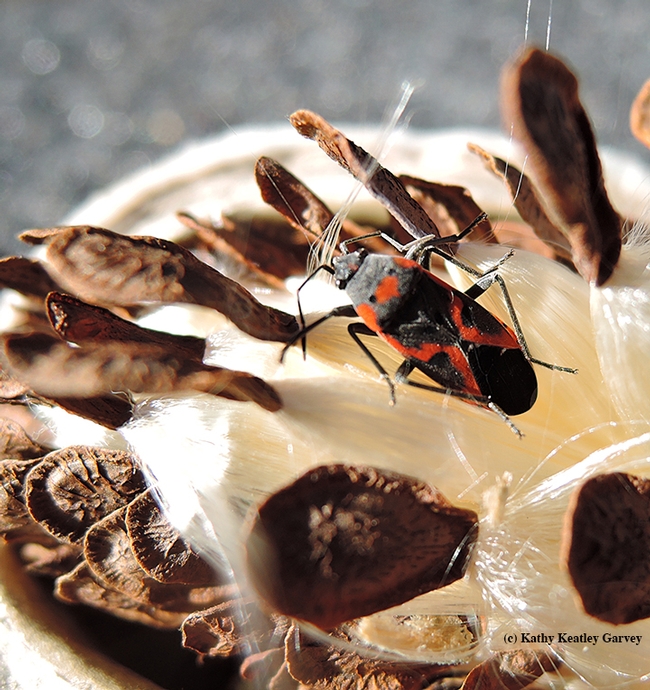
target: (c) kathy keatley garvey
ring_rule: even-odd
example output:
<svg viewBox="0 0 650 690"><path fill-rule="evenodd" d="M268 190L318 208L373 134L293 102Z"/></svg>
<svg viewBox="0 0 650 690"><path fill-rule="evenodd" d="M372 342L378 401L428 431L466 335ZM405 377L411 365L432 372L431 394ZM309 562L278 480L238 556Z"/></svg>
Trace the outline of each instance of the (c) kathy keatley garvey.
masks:
<svg viewBox="0 0 650 690"><path fill-rule="evenodd" d="M640 645L643 639L643 635L619 635L607 632L602 635L572 634L565 632L558 632L554 634L540 633L530 633L522 632L519 640L523 644L552 644L555 642L560 643L597 645L600 639L604 644L627 644Z"/></svg>

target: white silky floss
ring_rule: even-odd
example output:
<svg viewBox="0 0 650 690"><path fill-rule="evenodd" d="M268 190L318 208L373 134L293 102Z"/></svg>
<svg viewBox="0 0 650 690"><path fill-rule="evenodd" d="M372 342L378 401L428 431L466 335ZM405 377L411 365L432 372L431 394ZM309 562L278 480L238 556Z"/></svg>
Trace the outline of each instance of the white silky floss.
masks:
<svg viewBox="0 0 650 690"><path fill-rule="evenodd" d="M199 550L246 588L241 543L249 509L315 465L330 463L370 465L412 475L439 488L453 504L476 510L483 519L468 578L401 606L398 613L433 616L442 612L485 617L487 626L475 649L426 650L417 645L406 650L382 649L385 654L433 660L461 660L499 648L503 630L553 632L558 626L601 631L604 625L583 614L557 561L563 517L571 491L591 473L623 468L647 476L647 427L627 420L646 419L648 374L642 373L650 316L645 263L627 248L610 285L597 290L557 263L519 250L501 268L533 357L580 369L577 375L536 368L541 393L533 409L513 420L526 436L520 441L495 414L466 402L399 385L395 407L388 405L388 388L346 332L347 319L332 319L308 334L308 360L303 361L299 346L288 351L284 366L279 365L281 344L256 341L212 314L202 326L196 307L184 327L168 323L187 307L162 307L144 324L209 336L205 361L261 375L277 389L285 406L274 414L250 404L204 395L176 395L140 400L134 421L119 431L140 457L170 520ZM244 207L244 199L254 199L253 160L260 154L273 155L329 202L341 203L353 183L310 143L289 132L273 137L226 137L222 162L217 145L211 144L214 160L207 161L200 146L165 164L165 174L128 182L134 198L117 210L113 193L77 211L73 222L93 223L144 235L173 226L173 212L181 207L199 216ZM457 132L436 134L406 134L384 163L391 170L466 186L493 218L516 215L504 189L465 148L469 140L509 160L512 146L502 136ZM594 687L611 688L650 673L648 648L558 646L559 654ZM604 157L610 195L620 212L634 216L648 192L648 175L635 164L612 155ZM302 296L305 312L325 312L345 296L326 284L316 283ZM504 247L469 244L459 247L461 259L485 271L504 255ZM511 476L509 494L501 508L502 520L491 525L482 498L506 472ZM498 286L494 286L478 301L508 322ZM390 373L400 361L386 345L371 345ZM291 310L290 294L259 293L259 298ZM136 210L148 198L164 199L144 220ZM458 288L465 289L472 280L453 268L449 271ZM650 624L644 621L620 628L640 630L650 645ZM351 137L363 145L369 134L347 129ZM234 202L218 195L223 188L236 190ZM167 201L161 191L172 190Z"/></svg>
<svg viewBox="0 0 650 690"><path fill-rule="evenodd" d="M610 390L622 415L627 419L650 421L650 368L649 364L650 342L650 245L636 243L623 248L620 260L610 280L601 288L593 288L591 294L591 310L599 356L600 365L606 384Z"/></svg>

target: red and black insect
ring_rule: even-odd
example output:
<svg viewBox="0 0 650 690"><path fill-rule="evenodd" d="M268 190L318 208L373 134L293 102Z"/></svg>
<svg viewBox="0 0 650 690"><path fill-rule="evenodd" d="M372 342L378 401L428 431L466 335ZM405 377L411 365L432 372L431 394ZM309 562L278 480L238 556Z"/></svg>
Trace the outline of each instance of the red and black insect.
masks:
<svg viewBox="0 0 650 690"><path fill-rule="evenodd" d="M359 336L378 336L403 356L404 360L396 372L395 381L469 400L493 410L504 419L515 433L522 435L508 417L529 411L537 399L538 385L533 363L552 369L573 373L577 370L547 363L533 358L530 354L505 284L496 269L512 255L512 251L485 273L475 271L439 249L437 245L458 242L486 217L482 215L459 235L448 237L425 237L405 245L380 232L345 241L340 246L343 255L333 258L333 266L322 265L307 278L306 283L321 269L333 274L337 286L347 292L352 304L336 308L307 326L298 305L303 326L282 351L300 340L305 344L305 334L333 316L360 317L362 322L349 323L347 331L372 362L390 388L391 404L395 402L394 384L387 372ZM476 283L464 292L455 289L423 267L432 251L453 262L476 277ZM513 323L514 331L479 304L475 299L496 282L501 288ZM348 254L347 243L379 235L403 252L404 256L373 255L363 248ZM417 368L439 386L432 386L409 380L408 376Z"/></svg>

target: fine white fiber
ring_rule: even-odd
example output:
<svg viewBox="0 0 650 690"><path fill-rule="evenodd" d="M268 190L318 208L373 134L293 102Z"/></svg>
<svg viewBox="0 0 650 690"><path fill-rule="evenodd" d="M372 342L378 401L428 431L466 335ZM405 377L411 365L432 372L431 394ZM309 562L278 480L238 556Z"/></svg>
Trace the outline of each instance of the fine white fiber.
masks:
<svg viewBox="0 0 650 690"><path fill-rule="evenodd" d="M344 462L400 472L436 486L454 505L476 511L482 521L468 576L456 583L349 625L352 646L390 658L466 663L480 660L505 646L504 635L513 631L603 631L612 627L584 615L559 564L561 530L570 495L583 479L598 472L622 470L650 477L647 404L650 375L645 370L649 316L647 253L629 246L610 285L598 290L555 261L518 249L500 268L532 357L557 365L578 368L575 375L534 365L540 393L532 409L511 419L524 436L520 439L496 413L466 401L398 383L395 406L389 405L389 388L347 332L348 318L331 319L308 333L306 359L298 342L280 359L284 345L255 340L204 308L181 305L152 309L140 322L149 327L207 337L205 363L249 372L267 380L279 393L284 407L273 413L254 405L206 395L140 396L133 421L121 429L119 440L98 435L100 445L129 444L138 455L170 521L205 556L249 594L242 548L252 511L270 495L315 466ZM77 221L128 227L135 235L160 230L180 206L201 217L218 217L222 209L238 208L258 194L251 184L253 159L258 153L274 155L335 207L345 199L353 183L311 146L292 135L279 136L269 150L269 138L227 141L225 165L179 176L178 190L147 218L130 218L128 207L120 216L106 199L79 211ZM499 232L499 219L517 217L508 195L465 147L470 140L509 160L517 158L507 138L457 131L440 135L406 135L385 162L392 170L468 186ZM555 645L552 649L584 679L584 687L612 688L639 681L650 669L642 647L587 646ZM638 166L626 175L625 161L615 161L609 191L622 213L635 215L644 181ZM307 323L347 300L344 292L315 279L300 294ZM458 247L458 258L483 272L507 254L507 247L469 242ZM255 292L262 301L297 313L295 290L302 280L292 279L285 290ZM402 361L396 352L376 337L364 340L391 376ZM512 321L496 283L477 300L510 326ZM472 276L449 265L444 278L463 291L475 281ZM160 197L161 181L138 189L133 208L147 196ZM381 218L385 212L361 193L362 212ZM210 177L191 191L187 205L178 201L202 173ZM225 200L223 189L234 189L234 177L244 181L232 200ZM52 428L63 438L67 423L51 417ZM646 635L647 622L618 626ZM197 164L196 150L185 161L186 170ZM352 131L353 139L375 138ZM240 156L241 149L255 150L253 155Z"/></svg>
<svg viewBox="0 0 650 690"><path fill-rule="evenodd" d="M650 268L648 264L650 257L648 246L636 243L623 248L620 261L610 281L601 288L591 288L591 307L600 364L605 384L610 391L620 413L625 419L650 421L650 369L647 365L647 358L650 351Z"/></svg>
<svg viewBox="0 0 650 690"><path fill-rule="evenodd" d="M567 574L560 566L560 545L565 513L572 493L589 478L603 472L626 472L643 477L650 476L650 434L645 425L624 423L619 430L626 439L618 443L597 448L582 461L540 482L527 482L513 493L506 505L503 521L494 527L483 521L474 558L473 575L492 604L491 635L490 647L497 648L503 644L504 631L531 634L548 633L554 635L553 646L568 665L595 688L625 687L650 673L650 659L639 646L607 643L605 635L641 635L647 640L650 635L650 623L647 619L619 626L600 621L584 613ZM570 635L572 630L598 637L596 642L577 644L563 642L558 633ZM576 438L562 445L554 454L563 454L582 439Z"/></svg>

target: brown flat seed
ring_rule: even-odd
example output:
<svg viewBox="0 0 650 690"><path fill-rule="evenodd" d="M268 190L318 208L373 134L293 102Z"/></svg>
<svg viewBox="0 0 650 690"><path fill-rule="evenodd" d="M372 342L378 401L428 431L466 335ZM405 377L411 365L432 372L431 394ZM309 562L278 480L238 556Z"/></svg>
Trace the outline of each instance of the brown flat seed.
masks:
<svg viewBox="0 0 650 690"><path fill-rule="evenodd" d="M510 163L489 153L477 145L469 143L468 149L482 158L487 168L506 183L516 208L523 220L535 230L536 235L550 247L556 255L566 261L572 261L570 244L561 231L549 218L530 179L522 172Z"/></svg>
<svg viewBox="0 0 650 690"><path fill-rule="evenodd" d="M254 681L261 687L265 679L275 676L278 671L284 664L284 648L279 647L266 650L249 655L242 661L240 668L240 676L245 680L250 681ZM295 681L292 686L295 688Z"/></svg>
<svg viewBox="0 0 650 690"><path fill-rule="evenodd" d="M59 283L82 300L97 304L131 306L146 302L171 302L192 303L210 307L222 313L243 331L254 337L265 340L286 341L299 329L294 316L261 304L253 295L240 285L199 260L186 249L169 241L152 237L124 236L105 229L87 226L74 226L22 233L21 239L34 244L47 243L47 258L52 271Z"/></svg>
<svg viewBox="0 0 650 690"><path fill-rule="evenodd" d="M141 568L134 555L131 546L131 540L125 524L126 506L113 512L92 526L86 534L84 541L84 556L87 564L96 580L108 588L119 592L140 603L162 611L171 611L188 613L211 606L222 599L225 590L221 587L197 587L162 583L152 578Z"/></svg>
<svg viewBox="0 0 650 690"><path fill-rule="evenodd" d="M202 656L213 657L224 657L244 653L253 646L257 646L267 631L268 625L264 624L254 603L240 599L232 599L202 611L198 611L188 616L182 626L183 646L193 650Z"/></svg>
<svg viewBox="0 0 650 690"><path fill-rule="evenodd" d="M571 245L575 266L586 281L601 285L611 276L620 254L622 220L611 205L605 189L601 165L593 132L587 115L579 99L577 79L560 60L538 49L526 49L503 71L501 88L503 117L508 128L512 125L515 138L520 141L529 157L529 164L535 176L536 183L550 211L556 215Z"/></svg>
<svg viewBox="0 0 650 690"><path fill-rule="evenodd" d="M30 522L8 530L2 536L5 542L9 544L24 544L31 543L40 544L49 548L55 547L59 542L40 525L33 520Z"/></svg>
<svg viewBox="0 0 650 690"><path fill-rule="evenodd" d="M20 557L26 570L32 575L53 578L66 574L78 565L82 557L82 551L79 546L70 544L58 544L54 546L47 546L35 543L24 544L20 551Z"/></svg>
<svg viewBox="0 0 650 690"><path fill-rule="evenodd" d="M29 394L30 392L29 386L12 377L8 372L1 368L0 369L0 399L7 401L15 400Z"/></svg>
<svg viewBox="0 0 650 690"><path fill-rule="evenodd" d="M269 497L255 515L246 546L249 575L255 588L274 611L305 620L325 629L331 629L343 622L400 604L418 595L450 584L463 576L477 532L477 516L473 511L456 508L436 489L409 477L368 467L332 465L312 469L292 484Z"/></svg>
<svg viewBox="0 0 650 690"><path fill-rule="evenodd" d="M633 134L641 143L650 149L650 79L643 86L637 95L633 103L630 114L630 127Z"/></svg>
<svg viewBox="0 0 650 690"><path fill-rule="evenodd" d="M290 116L290 122L302 136L315 140L324 152L364 184L369 193L381 202L388 211L413 238L419 238L428 235L440 236L440 232L426 212L408 193L400 180L363 149L347 138L320 116L308 110L298 110Z"/></svg>
<svg viewBox="0 0 650 690"><path fill-rule="evenodd" d="M420 690L429 687L432 679L439 676L445 667L421 664L390 662L379 658L363 657L355 652L320 643L310 639L300 632L297 626L292 626L285 640L285 655L288 670L292 678L312 690L365 690L372 688L387 690ZM342 635L338 636L345 642L349 641Z"/></svg>
<svg viewBox="0 0 650 690"><path fill-rule="evenodd" d="M95 579L84 561L69 573L58 578L55 582L54 594L60 600L69 604L84 604L104 611L123 619L144 624L153 628L174 630L178 628L185 617L184 613L159 610L154 607L143 604L119 592L107 588Z"/></svg>
<svg viewBox="0 0 650 690"><path fill-rule="evenodd" d="M133 404L128 394L121 394L105 393L104 395L79 398L69 395L70 391L66 390L67 395L52 395L48 397L36 393L27 385L10 376L0 368L0 401L10 404L27 406L31 403L49 405L55 405L71 413L91 420L110 429L116 429L122 426L132 418ZM51 342L51 334L44 334L45 342ZM47 378L52 378L51 369L48 374L45 366Z"/></svg>
<svg viewBox="0 0 650 690"><path fill-rule="evenodd" d="M25 486L26 503L31 516L57 538L67 543L80 543L89 527L108 514L130 502L134 497L146 489L146 484L133 455L124 451L118 451L86 446L73 446L49 453L28 475Z"/></svg>
<svg viewBox="0 0 650 690"><path fill-rule="evenodd" d="M324 203L299 180L288 171L279 162L267 157L261 157L257 162L255 168L255 175L263 200L285 217L292 227L304 233L309 233L314 238L318 238L333 219L334 215Z"/></svg>
<svg viewBox="0 0 650 690"><path fill-rule="evenodd" d="M153 498L149 490L130 503L126 511L125 522L134 556L141 568L151 577L163 583L172 584L202 585L206 586L215 584L217 579L214 571L209 564L197 555L176 529L172 527Z"/></svg>
<svg viewBox="0 0 650 690"><path fill-rule="evenodd" d="M41 446L30 439L22 428L16 422L4 418L0 418L0 460L9 459L27 460L44 456L48 451Z"/></svg>
<svg viewBox="0 0 650 690"><path fill-rule="evenodd" d="M176 356L201 362L205 351L205 339L191 336L181 336L145 328L124 319L101 307L91 305L69 295L58 292L50 292L46 299L46 309L53 328L65 340L79 344L89 341L98 342L129 342L146 343L160 346Z"/></svg>
<svg viewBox="0 0 650 690"><path fill-rule="evenodd" d="M0 260L0 287L11 288L25 295L42 299L50 292L58 289L56 282L49 276L42 263L36 260L13 256L5 258Z"/></svg>
<svg viewBox="0 0 650 690"><path fill-rule="evenodd" d="M540 650L515 650L517 651L495 653L489 659L475 667L468 675L462 686L462 690L519 690L533 684L543 673L557 671L560 662L547 653Z"/></svg>
<svg viewBox="0 0 650 690"><path fill-rule="evenodd" d="M3 337L5 363L11 374L24 381L38 394L54 400L65 398L93 398L105 396L114 391L157 393L190 390L209 393L243 401L253 401L268 410L277 411L283 404L274 388L261 379L250 374L204 365L198 362L181 358L160 345L132 342L90 342L81 347L73 347L53 336L37 333L25 335L10 334Z"/></svg>
<svg viewBox="0 0 650 690"><path fill-rule="evenodd" d="M454 234L463 230L471 224L483 211L476 203L467 189L462 186L437 183L406 175L400 175L399 178L413 198L422 206L440 230L443 236ZM490 221L486 218L472 230L472 240L492 243L496 242Z"/></svg>
<svg viewBox="0 0 650 690"><path fill-rule="evenodd" d="M24 497L24 483L28 472L40 462L40 458L33 459L4 459L0 461L0 534L4 535L9 531L24 527L33 522L26 507Z"/></svg>
<svg viewBox="0 0 650 690"><path fill-rule="evenodd" d="M215 225L212 221L199 219L182 210L175 215L181 223L195 232L199 242L197 246L208 250L217 267L227 275L235 277L241 282L242 277L258 282L276 289L284 289L285 285L281 276L285 271L285 264L290 263L292 256L278 246L274 248L268 241L260 243L253 229L254 219L237 221L222 214L220 225ZM277 265L269 254L275 255L279 260ZM290 228L283 223L286 231L291 232ZM262 263L257 259L263 257ZM272 249L266 253L264 249Z"/></svg>
<svg viewBox="0 0 650 690"><path fill-rule="evenodd" d="M297 232L293 236L294 244L286 247L286 240L273 239L274 247L281 249L284 257L293 256L297 267L291 272L286 273L285 278L291 275L303 275L308 262L310 246L304 237L308 234L318 239L335 216L329 208L307 187L276 161L262 156L256 164L256 178L263 200L284 216ZM361 227L347 217L342 222L340 240L348 239L374 232L377 228ZM366 238L363 245L377 252L391 253L397 250L378 238ZM398 224L398 230L395 235L399 242L407 242L411 239ZM335 254L339 253L339 249L334 249ZM281 261L279 256L274 262ZM349 249L353 250L353 245L349 245Z"/></svg>
<svg viewBox="0 0 650 690"><path fill-rule="evenodd" d="M99 582L110 589L120 592L142 603L148 603L147 584L144 580L148 577L136 560L131 550L129 536L124 522L127 506L123 507L110 513L90 527L84 538L84 556L90 570Z"/></svg>
<svg viewBox="0 0 650 690"><path fill-rule="evenodd" d="M89 420L110 429L118 429L132 419L133 409L133 403L126 395L106 394L106 395L83 398L61 397L50 397L49 401L71 413Z"/></svg>
<svg viewBox="0 0 650 690"><path fill-rule="evenodd" d="M595 476L583 484L574 494L566 514L561 551L561 565L567 569L587 614L614 624L623 624L650 617L650 480L619 472Z"/></svg>

